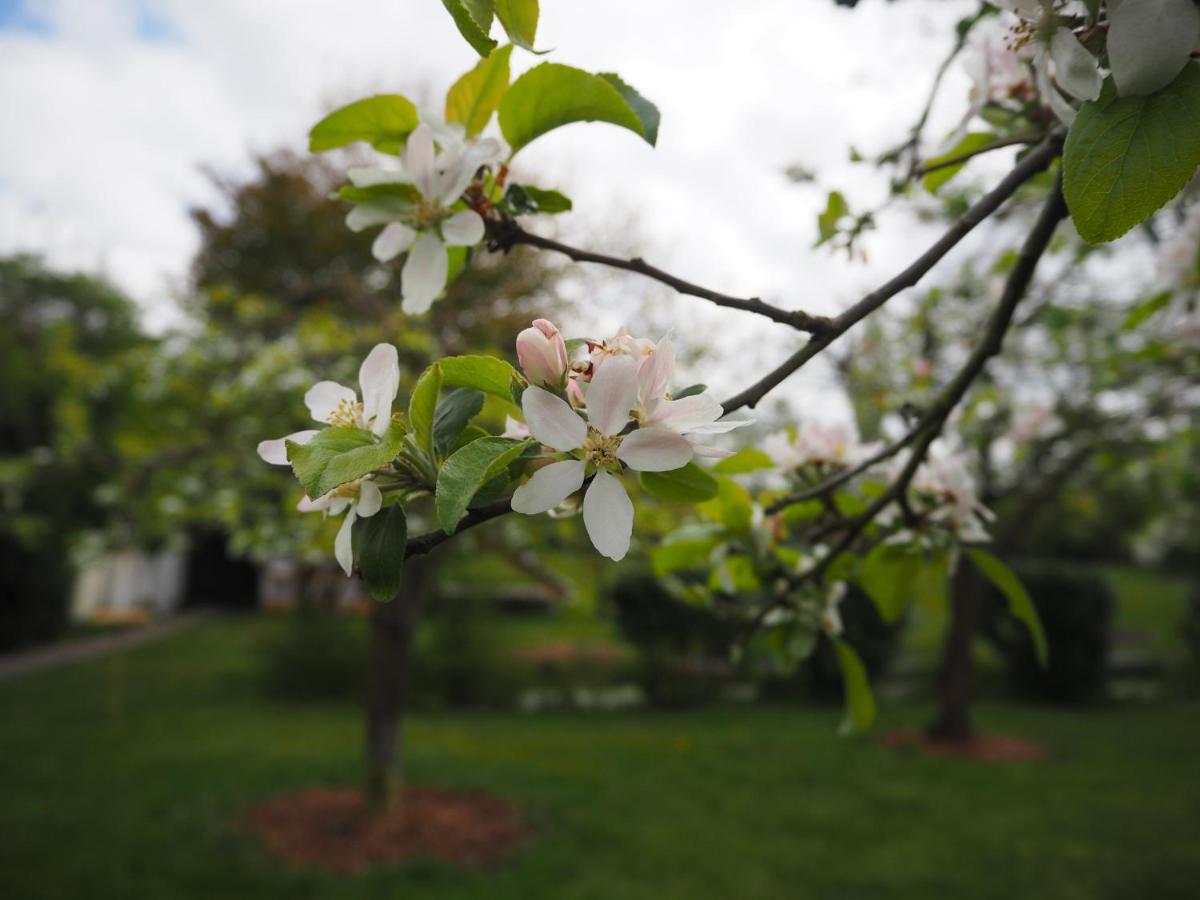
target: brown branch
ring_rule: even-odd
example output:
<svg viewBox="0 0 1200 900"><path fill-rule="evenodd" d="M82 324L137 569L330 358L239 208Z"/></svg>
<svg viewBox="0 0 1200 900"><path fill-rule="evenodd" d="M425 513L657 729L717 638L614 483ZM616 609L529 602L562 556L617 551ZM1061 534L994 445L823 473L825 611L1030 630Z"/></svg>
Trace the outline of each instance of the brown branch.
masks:
<svg viewBox="0 0 1200 900"><path fill-rule="evenodd" d="M939 170L962 164L977 156L984 155L993 151L1016 145L1026 145L1036 142L1041 136L1037 134L1023 134L998 139L976 149L962 152L915 168L913 172L914 177L923 177L928 174Z"/></svg>
<svg viewBox="0 0 1200 900"><path fill-rule="evenodd" d="M455 533L456 534L511 512L510 500L505 499L471 510L459 521ZM405 559L426 554L453 536L439 529L411 538L406 542Z"/></svg>
<svg viewBox="0 0 1200 900"><path fill-rule="evenodd" d="M814 315L798 310L786 310L764 302L758 298L741 298L721 293L687 281L649 264L639 257L627 259L585 250L526 231L512 219L489 221L492 250L505 251L516 245L526 245L560 253L577 262L588 262L642 275L666 285L682 294L707 300L718 306L749 312L815 335L822 333L830 327L832 321L827 317Z"/></svg>
<svg viewBox="0 0 1200 900"><path fill-rule="evenodd" d="M898 293L913 286L974 228L995 211L1027 181L1045 169L1059 154L1064 136L1062 132L1055 132L1022 159L994 189L982 197L915 261L900 273L833 319L831 328L819 335L815 335L801 348L756 383L725 401L722 405L726 413L745 407L754 407L768 393L834 342L839 337Z"/></svg>

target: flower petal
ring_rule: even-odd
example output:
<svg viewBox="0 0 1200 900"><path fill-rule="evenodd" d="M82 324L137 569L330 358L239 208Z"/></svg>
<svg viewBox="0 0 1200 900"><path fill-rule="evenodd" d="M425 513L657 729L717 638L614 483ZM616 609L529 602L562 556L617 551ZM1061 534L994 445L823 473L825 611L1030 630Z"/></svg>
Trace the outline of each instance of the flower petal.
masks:
<svg viewBox="0 0 1200 900"><path fill-rule="evenodd" d="M633 505L620 481L608 472L598 471L585 495L583 506L583 516L586 529L595 548L605 557L618 561L627 554L630 544L634 512Z"/></svg>
<svg viewBox="0 0 1200 900"><path fill-rule="evenodd" d="M342 402L354 403L358 401L355 392L349 388L331 381L321 381L314 385L305 395L304 400L312 416L315 420L324 424L328 424L330 417Z"/></svg>
<svg viewBox="0 0 1200 900"><path fill-rule="evenodd" d="M685 433L698 427L711 425L722 416L723 410L720 404L711 394L705 392L675 400L663 400L649 417L644 421L648 424L656 424L665 426L679 433Z"/></svg>
<svg viewBox="0 0 1200 900"><path fill-rule="evenodd" d="M379 262L387 262L393 259L409 247L417 234L410 228L398 222L390 222L378 235L372 245L372 253Z"/></svg>
<svg viewBox="0 0 1200 900"><path fill-rule="evenodd" d="M448 272L448 257L445 247L435 234L425 232L418 237L409 252L408 258L402 271L402 310L410 314L420 314L426 312L444 288Z"/></svg>
<svg viewBox="0 0 1200 900"><path fill-rule="evenodd" d="M351 576L353 571L352 530L356 515L353 507L350 507L335 538L335 558L347 576Z"/></svg>
<svg viewBox="0 0 1200 900"><path fill-rule="evenodd" d="M397 349L389 343L379 343L372 349L360 367L359 376L363 402L363 420L376 435L382 436L390 424L392 405L398 391L400 375Z"/></svg>
<svg viewBox="0 0 1200 900"><path fill-rule="evenodd" d="M587 392L588 414L590 424L604 435L617 435L630 420L630 412L637 403L639 387L636 362L626 355L609 359L595 372Z"/></svg>
<svg viewBox="0 0 1200 900"><path fill-rule="evenodd" d="M355 513L361 517L370 517L376 514L382 506L383 496L377 484L372 480L364 480L360 485L358 498L354 506Z"/></svg>
<svg viewBox="0 0 1200 900"><path fill-rule="evenodd" d="M265 462L275 465L289 465L285 442L290 441L297 444L307 444L319 432L315 430L303 430L288 435L280 439L264 440L257 445L257 453Z"/></svg>
<svg viewBox="0 0 1200 900"><path fill-rule="evenodd" d="M560 451L570 451L582 446L587 436L587 426L581 417L561 398L537 386L530 386L524 392L522 399L522 409L531 433L540 443Z"/></svg>
<svg viewBox="0 0 1200 900"><path fill-rule="evenodd" d="M636 471L649 472L673 471L687 464L693 456L692 444L686 438L663 426L652 426L636 430L624 438L617 452L617 457Z"/></svg>
<svg viewBox="0 0 1200 900"><path fill-rule="evenodd" d="M1103 81L1097 60L1080 42L1070 28L1060 27L1053 34L1050 47L1051 56L1055 63L1055 80L1069 94L1081 100L1094 100L1099 97Z"/></svg>
<svg viewBox="0 0 1200 900"><path fill-rule="evenodd" d="M427 199L431 200L435 199L436 178L436 162L433 133L429 125L422 122L408 137L402 155L403 170Z"/></svg>
<svg viewBox="0 0 1200 900"><path fill-rule="evenodd" d="M473 210L468 209L456 213L444 221L441 226L443 240L447 246L472 246L478 243L483 239L485 232L483 218Z"/></svg>
<svg viewBox="0 0 1200 900"><path fill-rule="evenodd" d="M358 232L367 228L391 222L397 218L397 213L394 205L371 202L364 202L356 205L347 215L345 221L350 230Z"/></svg>
<svg viewBox="0 0 1200 900"><path fill-rule="evenodd" d="M515 490L511 500L512 509L518 513L533 515L546 512L556 507L582 486L585 470L585 462L578 460L567 460L553 463L536 470L530 479Z"/></svg>
<svg viewBox="0 0 1200 900"><path fill-rule="evenodd" d="M383 184L406 183L405 174L400 170L366 166L364 167L352 167L347 170L347 175L352 184L357 187L368 187Z"/></svg>
<svg viewBox="0 0 1200 900"><path fill-rule="evenodd" d="M640 405L646 410L653 409L663 397L675 370L675 356L671 342L664 338L654 347L640 364L638 372Z"/></svg>

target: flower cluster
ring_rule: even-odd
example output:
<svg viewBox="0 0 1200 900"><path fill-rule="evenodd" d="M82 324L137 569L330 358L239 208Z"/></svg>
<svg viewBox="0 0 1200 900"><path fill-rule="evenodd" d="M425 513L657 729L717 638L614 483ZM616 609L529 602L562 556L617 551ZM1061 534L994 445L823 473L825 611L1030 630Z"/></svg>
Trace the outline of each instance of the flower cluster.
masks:
<svg viewBox="0 0 1200 900"><path fill-rule="evenodd" d="M712 435L727 432L750 421L722 419L723 409L706 391L674 399L667 390L676 368L671 342L635 338L623 331L607 341L586 341L587 356L572 365L563 336L553 324L541 318L517 337L517 354L529 383L520 400L527 430L550 452L548 461L512 494L512 509L530 515L551 511L590 480L582 502L584 525L597 551L617 561L630 549L634 508L619 477L625 469L641 472L667 472L686 466L696 455L713 456L725 453L704 443ZM510 421L508 434L520 434L520 424Z"/></svg>
<svg viewBox="0 0 1200 900"><path fill-rule="evenodd" d="M858 464L877 450L878 444L862 444L854 424L847 422L833 424L811 423L770 436L764 441L763 448L782 473L789 473L811 466L845 468Z"/></svg>
<svg viewBox="0 0 1200 900"><path fill-rule="evenodd" d="M332 427L367 430L378 436L383 434L391 424L392 409L399 387L398 353L393 345L380 343L372 349L360 367L359 376L362 400L353 389L331 381L317 382L305 395L305 402L314 420ZM370 476L341 485L315 500L305 496L296 507L301 512L321 511L328 515L347 513L335 539L335 557L348 576L353 570L352 529L356 518L374 516L382 506L383 494ZM319 433L315 430L303 430L278 439L262 441L257 448L258 455L266 462L278 465L289 465L286 443L307 444Z"/></svg>
<svg viewBox="0 0 1200 900"><path fill-rule="evenodd" d="M349 171L350 180L357 189L376 189L371 198L357 204L347 216L347 224L354 231L385 225L373 243L373 253L378 260L385 263L407 250L409 254L401 274L402 308L409 315L426 312L444 288L449 270L448 247L472 246L483 240L485 229L481 215L458 202L482 166L496 163L504 157L500 142L492 138L465 140L459 127L425 122L410 134L403 150L400 169L356 168ZM389 185L408 190L388 191Z"/></svg>
<svg viewBox="0 0 1200 900"><path fill-rule="evenodd" d="M984 542L991 540L984 524L994 519L994 514L979 499L977 486L962 454L953 451L940 441L935 441L930 447L925 459L917 469L911 483L912 492L915 496L914 510L925 520L941 525L962 541L969 543Z"/></svg>

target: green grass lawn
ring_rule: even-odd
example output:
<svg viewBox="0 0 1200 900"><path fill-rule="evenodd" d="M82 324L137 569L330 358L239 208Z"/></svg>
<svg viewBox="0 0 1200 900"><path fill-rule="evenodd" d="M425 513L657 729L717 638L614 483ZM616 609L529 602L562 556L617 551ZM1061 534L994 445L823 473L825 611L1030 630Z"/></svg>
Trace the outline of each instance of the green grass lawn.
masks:
<svg viewBox="0 0 1200 900"><path fill-rule="evenodd" d="M888 751L873 739L837 739L838 709L720 708L692 712L530 716L495 713L422 716L410 724L409 773L414 782L491 791L516 800L539 832L537 841L495 871L465 872L430 862L384 867L353 878L283 868L232 826L243 809L265 798L307 786L355 784L360 776L359 718L354 707L272 704L262 698L256 666L261 620L220 621L127 654L0 685L0 898L293 898L673 898L1195 897L1200 877L1200 704L1113 708L1087 713L995 706L980 709L983 727L1043 741L1050 757L1032 765L989 765ZM919 726L925 708L884 707L882 728Z"/></svg>

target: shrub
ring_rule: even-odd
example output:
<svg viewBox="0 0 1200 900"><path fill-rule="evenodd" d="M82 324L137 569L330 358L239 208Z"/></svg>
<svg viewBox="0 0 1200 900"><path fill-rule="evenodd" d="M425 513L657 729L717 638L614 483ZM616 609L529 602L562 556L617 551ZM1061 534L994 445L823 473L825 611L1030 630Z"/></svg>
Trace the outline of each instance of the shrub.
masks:
<svg viewBox="0 0 1200 900"><path fill-rule="evenodd" d="M261 654L263 685L268 694L281 699L305 701L360 699L364 696L367 653L366 623L362 620L328 610L300 609L290 614L282 633L267 641Z"/></svg>

